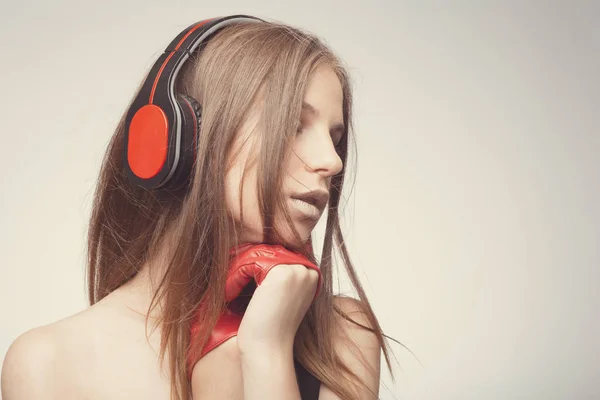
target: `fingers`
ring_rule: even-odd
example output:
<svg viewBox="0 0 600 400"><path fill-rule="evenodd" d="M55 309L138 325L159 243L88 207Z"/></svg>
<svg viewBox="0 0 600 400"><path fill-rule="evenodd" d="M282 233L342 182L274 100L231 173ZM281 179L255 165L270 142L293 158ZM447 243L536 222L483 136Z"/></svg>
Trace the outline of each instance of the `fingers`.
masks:
<svg viewBox="0 0 600 400"><path fill-rule="evenodd" d="M273 284L280 284L290 288L295 287L302 287L307 289L311 288L316 289L319 279L319 273L312 269L307 268L303 265L297 264L281 264L276 266L272 269L264 280L263 285L268 281Z"/></svg>

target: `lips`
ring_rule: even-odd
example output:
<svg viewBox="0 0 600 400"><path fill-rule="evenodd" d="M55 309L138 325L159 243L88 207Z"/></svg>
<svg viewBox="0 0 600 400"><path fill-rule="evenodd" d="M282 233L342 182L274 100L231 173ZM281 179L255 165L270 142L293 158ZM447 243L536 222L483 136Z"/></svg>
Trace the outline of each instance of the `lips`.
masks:
<svg viewBox="0 0 600 400"><path fill-rule="evenodd" d="M316 206L302 200L292 198L290 200L292 205L296 211L300 213L299 217L313 221L317 221L321 218L322 213Z"/></svg>
<svg viewBox="0 0 600 400"><path fill-rule="evenodd" d="M322 213L329 199L329 192L320 190L316 190L314 191L306 192L292 195L291 198L303 201L314 206L318 209L320 213Z"/></svg>

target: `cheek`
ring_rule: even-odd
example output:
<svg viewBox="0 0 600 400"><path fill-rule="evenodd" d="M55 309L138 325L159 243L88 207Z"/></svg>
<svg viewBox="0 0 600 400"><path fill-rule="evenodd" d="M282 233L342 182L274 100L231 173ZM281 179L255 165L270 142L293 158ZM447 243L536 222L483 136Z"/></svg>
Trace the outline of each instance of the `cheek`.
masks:
<svg viewBox="0 0 600 400"><path fill-rule="evenodd" d="M293 151L294 151L285 163L284 163L287 173L293 176L298 175L296 174L306 167L301 158L301 153L302 149L298 149L296 145Z"/></svg>
<svg viewBox="0 0 600 400"><path fill-rule="evenodd" d="M226 200L227 210L229 214L237 223L241 223L243 209L243 220L244 228L262 232L259 209L257 201L256 184L256 167L247 169L244 177L242 176L244 172L243 167L235 165L226 176ZM243 182L242 192L240 193L240 188ZM242 202L240 204L240 194Z"/></svg>

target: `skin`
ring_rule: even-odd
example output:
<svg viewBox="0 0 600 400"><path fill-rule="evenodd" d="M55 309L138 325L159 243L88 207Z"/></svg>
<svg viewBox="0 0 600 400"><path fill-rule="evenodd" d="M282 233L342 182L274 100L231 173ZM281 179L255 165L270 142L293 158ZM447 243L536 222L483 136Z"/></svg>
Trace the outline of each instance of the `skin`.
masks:
<svg viewBox="0 0 600 400"><path fill-rule="evenodd" d="M145 337L145 315L160 276L160 268L154 264L152 269L146 264L133 279L84 311L54 323L33 329L18 337L7 352L2 371L2 399L8 400L81 398L86 399L168 399L170 387L166 363L161 371L157 363L160 340L160 329L153 330L147 341ZM276 266L256 291L247 310L237 336L215 349L197 363L192 374L193 399L293 399L300 400L292 363L292 345L295 332L310 303L316 287L317 273L298 265ZM294 155L287 161L284 193L289 194L318 189L328 190L332 177L342 169L342 163L334 148L340 137L339 131L330 132L330 127L342 121L342 90L336 75L328 66L322 66L311 75L304 100L317 111L303 110L302 127L294 142ZM339 339L340 354L350 367L376 394L379 386L380 349L373 334L342 321L340 335L345 332L356 342L368 363L364 365ZM255 192L256 170L251 167L246 178L242 207L244 211L243 241L260 241L262 231ZM240 214L238 192L242 170L247 160L253 156L252 146L242 146L240 156L232 160L231 168L226 178L228 211L237 219ZM296 211L292 211L295 225L303 240L307 240L317 221L304 218ZM360 323L367 325L355 300L336 298L335 302ZM338 396L322 385L319 400L338 400ZM239 138L251 131L253 121L250 117ZM360 395L365 399L377 398L366 392Z"/></svg>

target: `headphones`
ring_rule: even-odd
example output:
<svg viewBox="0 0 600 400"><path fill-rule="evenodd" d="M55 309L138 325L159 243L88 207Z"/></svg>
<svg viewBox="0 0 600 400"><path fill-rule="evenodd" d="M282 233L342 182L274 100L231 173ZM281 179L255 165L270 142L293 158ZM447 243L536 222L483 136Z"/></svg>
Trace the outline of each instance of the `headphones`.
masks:
<svg viewBox="0 0 600 400"><path fill-rule="evenodd" d="M204 20L190 26L181 32L169 45L152 67L139 92L127 112L125 130L124 164L127 176L132 184L148 189L162 188L176 190L184 187L187 183L194 164L201 120L201 106L196 100L186 95L173 92L178 72L184 63L197 48L223 27L240 22L265 22L261 19L245 15L234 15Z"/></svg>

